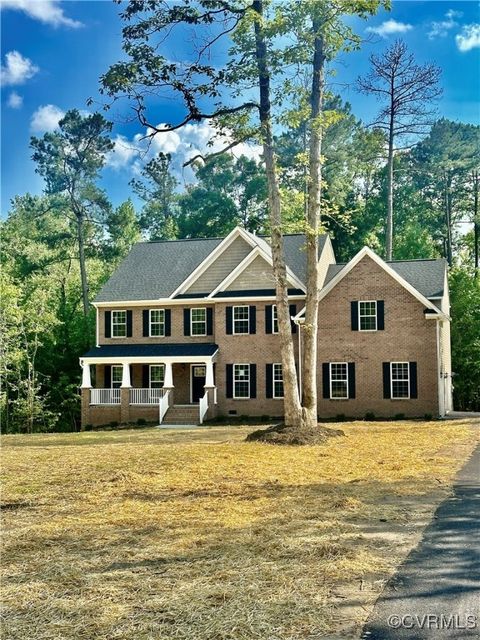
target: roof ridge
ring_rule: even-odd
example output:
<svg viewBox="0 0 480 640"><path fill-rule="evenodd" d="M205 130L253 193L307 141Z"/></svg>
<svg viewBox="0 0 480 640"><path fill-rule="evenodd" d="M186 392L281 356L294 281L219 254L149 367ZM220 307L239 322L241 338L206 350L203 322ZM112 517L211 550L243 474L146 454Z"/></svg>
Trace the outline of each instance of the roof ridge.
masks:
<svg viewBox="0 0 480 640"><path fill-rule="evenodd" d="M170 239L153 240L145 241L140 241L135 243L134 246L142 244L142 245L161 244L180 242L200 241L207 240L223 240L226 238L218 237L202 237L200 238L192 238Z"/></svg>

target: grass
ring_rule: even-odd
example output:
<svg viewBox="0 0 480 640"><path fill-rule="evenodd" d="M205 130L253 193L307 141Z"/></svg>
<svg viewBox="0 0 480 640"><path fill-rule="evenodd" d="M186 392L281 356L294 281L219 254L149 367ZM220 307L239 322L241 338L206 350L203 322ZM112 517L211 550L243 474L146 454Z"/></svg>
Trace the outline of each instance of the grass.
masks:
<svg viewBox="0 0 480 640"><path fill-rule="evenodd" d="M252 427L216 428L191 431L146 429L132 431L3 437L3 566L4 638L10 640L90 640L94 639L123 640L296 640L340 633L343 639L358 630L379 590L415 542L437 503L447 495L455 472L472 451L476 434L467 421L448 422L340 423L347 437L331 438L325 445L293 448L243 442Z"/></svg>

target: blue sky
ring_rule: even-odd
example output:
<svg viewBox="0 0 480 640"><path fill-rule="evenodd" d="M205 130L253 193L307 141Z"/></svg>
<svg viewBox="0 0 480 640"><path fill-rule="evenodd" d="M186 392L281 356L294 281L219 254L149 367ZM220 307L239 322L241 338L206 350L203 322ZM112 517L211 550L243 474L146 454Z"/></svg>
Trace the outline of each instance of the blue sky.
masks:
<svg viewBox="0 0 480 640"><path fill-rule="evenodd" d="M99 77L114 62L121 59L121 22L118 16L120 7L109 0L58 2L54 0L1 0L2 72L1 114L2 118L2 216L8 212L10 199L16 194L41 193L43 182L35 173L29 146L30 137L52 129L64 111L74 107L87 110L86 101L90 96L99 101ZM480 124L480 14L478 2L440 1L395 1L391 12L382 11L367 21L351 20L356 31L367 39L361 51L342 55L337 62L333 89L352 104L353 112L365 122L370 122L378 108L373 98L362 96L354 91L353 84L357 76L368 72L368 58L371 53L381 51L397 37L403 37L419 62L435 62L442 70L443 96L438 106L439 114L451 119ZM143 132L139 124L128 120L128 110L125 106L106 115L115 122L113 133L118 149L103 172L101 183L115 205L131 195L129 181L144 161L135 150ZM178 167L195 149L203 150L211 132L207 124L191 127L178 134L169 134L156 142L150 153L161 150L174 154ZM158 101L153 119L159 123L173 120L179 110L173 101ZM175 50L163 52L173 59L184 59L187 49L180 39L175 44ZM182 176L188 181L188 173Z"/></svg>

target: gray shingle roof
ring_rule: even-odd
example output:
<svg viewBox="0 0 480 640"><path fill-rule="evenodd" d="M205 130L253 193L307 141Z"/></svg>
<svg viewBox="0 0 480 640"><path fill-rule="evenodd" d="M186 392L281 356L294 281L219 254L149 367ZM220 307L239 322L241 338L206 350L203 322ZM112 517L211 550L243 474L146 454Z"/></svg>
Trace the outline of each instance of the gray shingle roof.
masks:
<svg viewBox="0 0 480 640"><path fill-rule="evenodd" d="M152 300L169 297L204 259L222 242L223 238L209 238L207 239L191 239L171 241L144 242L134 245L131 250L95 298L95 302L107 302L143 300ZM304 283L306 268L306 255L304 249L305 237L300 234L284 236L285 255L287 264L295 275ZM321 252L326 240L326 235L322 235L319 242Z"/></svg>
<svg viewBox="0 0 480 640"><path fill-rule="evenodd" d="M133 344L111 345L103 345L98 347L94 347L81 357L104 357L108 358L135 357L179 357L202 356L212 356L218 349L218 345L211 343L194 343L190 344L182 343L166 343L162 344Z"/></svg>
<svg viewBox="0 0 480 640"><path fill-rule="evenodd" d="M387 264L418 291L427 298L437 298L443 296L444 290L446 263L445 259L424 259L426 260L396 261L387 262ZM324 285L328 284L337 273L342 270L345 264L329 265Z"/></svg>

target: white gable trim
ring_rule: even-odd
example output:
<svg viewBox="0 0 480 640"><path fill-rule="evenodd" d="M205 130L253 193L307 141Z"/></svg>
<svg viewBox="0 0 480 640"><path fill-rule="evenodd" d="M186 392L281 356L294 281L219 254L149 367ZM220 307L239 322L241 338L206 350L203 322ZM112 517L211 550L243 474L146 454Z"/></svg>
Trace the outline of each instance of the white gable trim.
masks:
<svg viewBox="0 0 480 640"><path fill-rule="evenodd" d="M170 296L171 300L180 294L185 293L188 289L215 261L233 242L233 241L239 237L243 238L253 249L256 245L248 233L239 227L236 227L217 246L174 291Z"/></svg>
<svg viewBox="0 0 480 640"><path fill-rule="evenodd" d="M273 268L273 262L271 256L262 249L260 245L257 245L231 273L212 291L208 297L209 299L219 292L224 290L242 274L254 260L255 258L260 257L265 260L267 264ZM287 266L287 277L291 285L295 288L305 291L305 288L302 282L295 276ZM275 284L272 280L272 288L275 289Z"/></svg>
<svg viewBox="0 0 480 640"><path fill-rule="evenodd" d="M422 294L396 272L381 258L367 246L364 246L332 279L321 291L319 295L319 302L366 256L370 257L378 265L422 304L436 313L436 316L442 319L449 319L446 315ZM294 317L299 320L305 314L305 307Z"/></svg>

